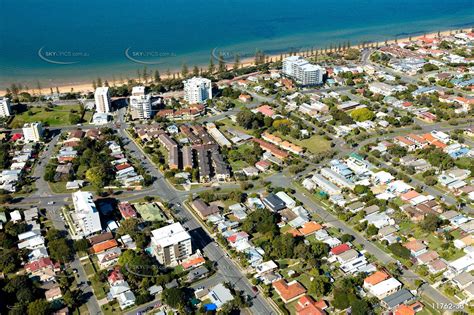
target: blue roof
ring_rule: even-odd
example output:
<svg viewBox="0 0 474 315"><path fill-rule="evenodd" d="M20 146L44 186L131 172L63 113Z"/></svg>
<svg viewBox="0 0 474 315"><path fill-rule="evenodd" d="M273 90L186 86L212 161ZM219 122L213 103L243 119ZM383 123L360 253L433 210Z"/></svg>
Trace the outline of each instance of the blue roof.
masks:
<svg viewBox="0 0 474 315"><path fill-rule="evenodd" d="M206 311L216 311L217 309L217 305L212 303L208 304L205 304L204 307Z"/></svg>

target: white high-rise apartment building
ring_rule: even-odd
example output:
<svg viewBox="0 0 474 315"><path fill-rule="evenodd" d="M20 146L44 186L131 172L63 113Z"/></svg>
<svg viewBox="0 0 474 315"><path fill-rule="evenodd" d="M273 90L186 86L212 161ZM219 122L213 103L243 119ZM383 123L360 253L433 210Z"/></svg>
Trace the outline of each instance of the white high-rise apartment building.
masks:
<svg viewBox="0 0 474 315"><path fill-rule="evenodd" d="M160 263L166 266L176 266L182 261L188 258L192 253L191 237L179 222L172 224L152 231L151 244L155 256Z"/></svg>
<svg viewBox="0 0 474 315"><path fill-rule="evenodd" d="M190 104L204 103L207 99L212 99L212 87L211 80L205 78L199 77L194 77L187 80L183 81L184 84L185 100Z"/></svg>
<svg viewBox="0 0 474 315"><path fill-rule="evenodd" d="M5 97L0 97L0 117L7 117L11 116L10 99Z"/></svg>
<svg viewBox="0 0 474 315"><path fill-rule="evenodd" d="M29 142L36 142L40 141L43 133L43 130L41 122L34 122L30 123L25 123L22 129L23 131L24 141Z"/></svg>
<svg viewBox="0 0 474 315"><path fill-rule="evenodd" d="M109 87L99 87L97 88L96 88L94 96L95 98L96 112L101 113L109 113L111 110L111 101L109 93Z"/></svg>
<svg viewBox="0 0 474 315"><path fill-rule="evenodd" d="M135 86L132 90L132 94L130 97L130 108L131 114L133 119L147 119L151 118L152 113L151 106L151 96L146 94L145 93L145 86Z"/></svg>
<svg viewBox="0 0 474 315"><path fill-rule="evenodd" d="M306 60L300 56L291 56L283 59L283 66L282 70L283 74L292 78L299 84L304 85L317 85L323 83L323 76L326 72L325 69L318 65L314 65L310 63Z"/></svg>
<svg viewBox="0 0 474 315"><path fill-rule="evenodd" d="M75 237L78 238L86 237L95 233L101 232L102 230L99 213L93 200L93 195L89 192L85 192L79 191L72 194L72 197L75 211L70 213L75 226Z"/></svg>

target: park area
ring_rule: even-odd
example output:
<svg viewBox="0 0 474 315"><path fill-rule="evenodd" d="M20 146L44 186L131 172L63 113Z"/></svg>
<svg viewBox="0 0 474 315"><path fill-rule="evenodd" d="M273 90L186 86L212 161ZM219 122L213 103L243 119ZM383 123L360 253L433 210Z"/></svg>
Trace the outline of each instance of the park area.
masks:
<svg viewBox="0 0 474 315"><path fill-rule="evenodd" d="M16 113L9 125L10 128L21 128L26 123L36 122L39 121L48 126L59 126L75 124L85 121L90 121L91 112L86 111L83 118L81 115L81 106L77 104L75 105L58 105L49 107L45 106L41 107L31 107L27 109L26 106L22 107L17 107L21 105L16 105L14 109Z"/></svg>

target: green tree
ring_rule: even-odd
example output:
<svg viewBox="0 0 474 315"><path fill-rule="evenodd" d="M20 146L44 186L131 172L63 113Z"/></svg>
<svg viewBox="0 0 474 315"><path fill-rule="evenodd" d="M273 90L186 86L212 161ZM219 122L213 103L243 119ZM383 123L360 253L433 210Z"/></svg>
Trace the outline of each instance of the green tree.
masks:
<svg viewBox="0 0 474 315"><path fill-rule="evenodd" d="M157 83L161 81L161 79L160 72L157 70L155 70L154 75L154 82Z"/></svg>
<svg viewBox="0 0 474 315"><path fill-rule="evenodd" d="M428 232L432 232L436 231L439 226L441 225L442 221L436 214L431 213L429 214L428 214L420 224L420 226L424 231Z"/></svg>
<svg viewBox="0 0 474 315"><path fill-rule="evenodd" d="M81 239L74 241L74 244L73 244L75 251L80 252L86 252L89 248L89 242L85 239Z"/></svg>
<svg viewBox="0 0 474 315"><path fill-rule="evenodd" d="M370 314L370 307L368 303L364 300L356 299L351 302L351 315L363 315Z"/></svg>
<svg viewBox="0 0 474 315"><path fill-rule="evenodd" d="M106 184L106 180L107 176L105 168L101 166L96 166L98 167L93 167L87 170L86 173L86 179L93 185L97 187L102 188Z"/></svg>
<svg viewBox="0 0 474 315"><path fill-rule="evenodd" d="M369 224L367 228L366 232L369 237L373 237L371 236L377 235L378 232L378 228L374 225L373 224Z"/></svg>
<svg viewBox="0 0 474 315"><path fill-rule="evenodd" d="M409 259L410 257L410 250L409 250L405 247L399 243L393 243L395 244L390 244L388 247L395 255L405 259Z"/></svg>
<svg viewBox="0 0 474 315"><path fill-rule="evenodd" d="M185 62L182 66L182 68L181 73L183 78L186 78L188 76L189 72L189 70Z"/></svg>
<svg viewBox="0 0 474 315"><path fill-rule="evenodd" d="M213 74L215 71L214 58L211 52L211 56L209 62L208 70L209 74Z"/></svg>
<svg viewBox="0 0 474 315"><path fill-rule="evenodd" d="M364 108L360 108L356 109L351 112L351 117L355 120L359 122L370 120L372 120L375 116L375 115L372 111L365 107Z"/></svg>
<svg viewBox="0 0 474 315"><path fill-rule="evenodd" d="M199 76L199 68L195 65L193 68L193 76Z"/></svg>
<svg viewBox="0 0 474 315"><path fill-rule="evenodd" d="M134 218L129 218L127 219L122 221L120 226L118 230L117 229L118 234L123 235L129 234L132 237L136 235L139 230L138 225L140 224L139 223L138 219Z"/></svg>
<svg viewBox="0 0 474 315"><path fill-rule="evenodd" d="M183 309L186 304L186 295L183 289L177 288L171 288L169 289L165 289L162 293L162 297L164 302L168 305L174 308L179 309Z"/></svg>
<svg viewBox="0 0 474 315"><path fill-rule="evenodd" d="M329 291L330 289L330 284L329 280L326 276L320 275L315 277L314 277L313 281L310 283L309 292L312 294L314 294L319 297L325 296Z"/></svg>
<svg viewBox="0 0 474 315"><path fill-rule="evenodd" d="M44 315L49 314L50 310L50 306L48 302L46 300L42 299L38 299L28 304L28 315Z"/></svg>
<svg viewBox="0 0 474 315"><path fill-rule="evenodd" d="M65 238L60 238L52 241L48 242L48 247L50 255L53 260L58 261L62 263L64 263L72 261L74 257L74 251L72 247Z"/></svg>

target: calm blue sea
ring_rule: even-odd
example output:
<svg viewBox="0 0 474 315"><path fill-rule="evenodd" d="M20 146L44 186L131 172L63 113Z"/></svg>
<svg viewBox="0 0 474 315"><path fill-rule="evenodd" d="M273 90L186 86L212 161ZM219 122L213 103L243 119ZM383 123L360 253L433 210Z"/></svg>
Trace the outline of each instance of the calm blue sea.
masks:
<svg viewBox="0 0 474 315"><path fill-rule="evenodd" d="M45 86L49 86L88 81L99 76L105 78L136 77L138 68L158 69L163 72L169 69L178 69L185 62L190 68L194 65L207 65L212 51L221 52L225 58L232 59L236 53L244 57L253 54L258 49L271 53L311 47L323 47L344 42L376 41L454 28L474 26L474 0L340 0L336 1L302 0L113 0L0 0L0 88L15 82L27 83L32 87L37 79Z"/></svg>

